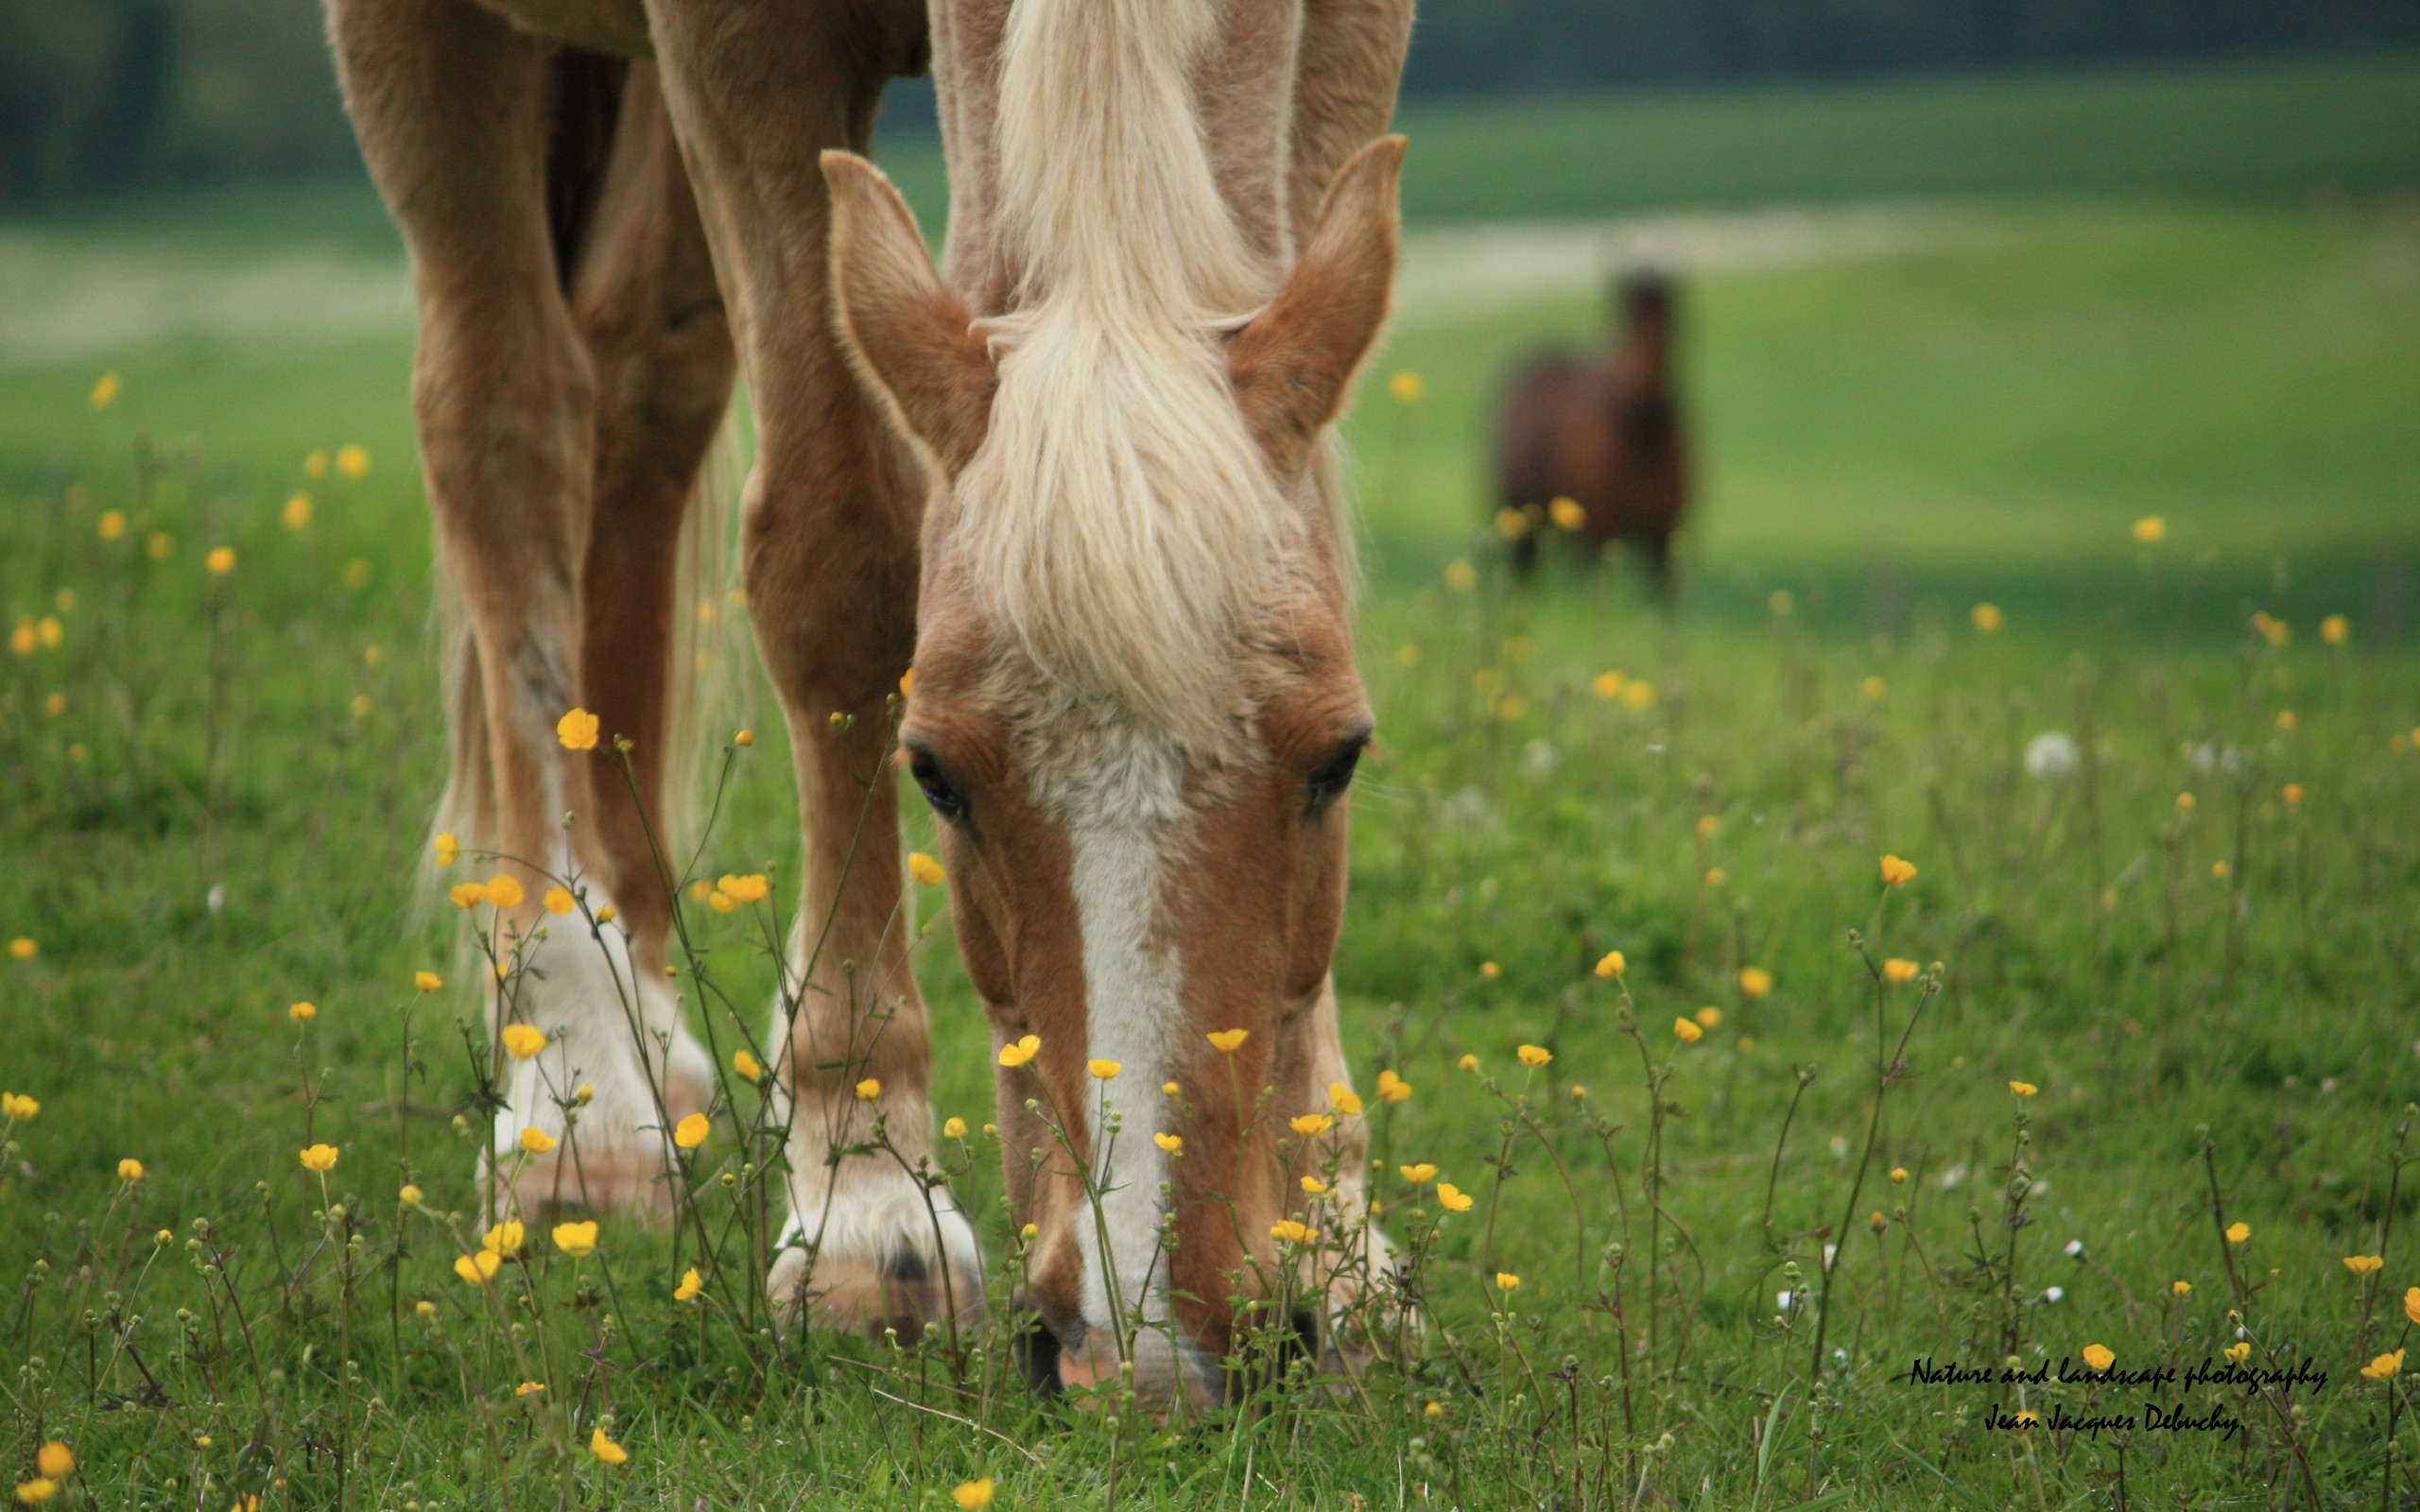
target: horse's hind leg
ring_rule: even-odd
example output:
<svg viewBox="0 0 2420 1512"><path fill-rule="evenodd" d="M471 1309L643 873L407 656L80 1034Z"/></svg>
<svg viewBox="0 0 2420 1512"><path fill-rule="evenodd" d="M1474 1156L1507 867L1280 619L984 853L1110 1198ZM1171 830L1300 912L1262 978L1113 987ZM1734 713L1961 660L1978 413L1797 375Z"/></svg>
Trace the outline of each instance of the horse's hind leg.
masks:
<svg viewBox="0 0 2420 1512"><path fill-rule="evenodd" d="M649 16L666 98L689 164L757 410L760 451L747 489L743 563L755 638L786 714L804 826L793 977L803 985L776 1009L774 1031L792 1117L789 1224L769 1286L785 1304L807 1297L831 1324L918 1336L924 1323L979 1306L981 1282L972 1230L942 1186L927 1191L915 1170L931 1157L927 1017L908 957L916 930L898 848L898 781L890 768L891 696L913 651L922 478L850 369L829 302L826 262L830 211L818 154L827 146L865 150L884 80L923 66L926 23L920 0L804 7L767 0L649 0Z"/></svg>
<svg viewBox="0 0 2420 1512"><path fill-rule="evenodd" d="M496 1202L657 1203L665 1123L694 1107L704 1069L660 976L637 971L624 929L550 914L542 903L556 877L576 879L593 910L611 903L610 867L595 823L563 818L593 816L610 740L592 753L566 748L557 722L581 703L581 594L595 460L595 392L589 358L563 295L546 207L553 50L468 0L331 0L331 31L364 155L410 249L421 317L413 394L441 563L460 600L474 678L457 703L455 805L482 825L461 841L502 859L459 868L473 877L507 873L521 885L520 902L475 912L501 957L522 962L501 981L483 970L493 1025L532 1022L553 1040L540 1057L505 1063L509 1106L496 1121ZM594 1088L571 1138L568 1116L582 1084Z"/></svg>

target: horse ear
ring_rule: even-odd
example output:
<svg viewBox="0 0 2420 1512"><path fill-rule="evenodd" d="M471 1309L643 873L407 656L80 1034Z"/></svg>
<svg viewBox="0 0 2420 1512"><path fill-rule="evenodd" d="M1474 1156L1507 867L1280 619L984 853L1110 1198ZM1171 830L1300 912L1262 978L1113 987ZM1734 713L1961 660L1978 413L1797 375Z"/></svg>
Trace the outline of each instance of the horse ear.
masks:
<svg viewBox="0 0 2420 1512"><path fill-rule="evenodd" d="M1338 418L1354 375L1387 317L1399 243L1398 182L1407 139L1393 134L1369 143L1332 180L1298 261L1270 305L1235 335L1229 347L1230 380L1249 427L1278 472L1288 474L1300 464L1322 428Z"/></svg>
<svg viewBox="0 0 2420 1512"><path fill-rule="evenodd" d="M888 397L905 429L932 451L948 472L960 469L983 440L997 378L986 340L975 330L963 303L941 282L912 213L886 176L866 160L843 151L826 150L820 159L832 204L830 264L833 301L853 360L872 387Z"/></svg>

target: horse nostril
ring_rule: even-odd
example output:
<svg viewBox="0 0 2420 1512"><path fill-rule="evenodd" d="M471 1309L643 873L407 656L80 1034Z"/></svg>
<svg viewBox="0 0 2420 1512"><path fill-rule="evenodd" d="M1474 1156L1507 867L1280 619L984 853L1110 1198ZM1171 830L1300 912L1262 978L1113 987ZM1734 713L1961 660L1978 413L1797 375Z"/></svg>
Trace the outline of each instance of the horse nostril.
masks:
<svg viewBox="0 0 2420 1512"><path fill-rule="evenodd" d="M1046 1399L1056 1397L1063 1389L1060 1372L1061 1348L1058 1338L1048 1329L1039 1314L1029 1314L1024 1327L1012 1336L1011 1349L1025 1381L1031 1389Z"/></svg>

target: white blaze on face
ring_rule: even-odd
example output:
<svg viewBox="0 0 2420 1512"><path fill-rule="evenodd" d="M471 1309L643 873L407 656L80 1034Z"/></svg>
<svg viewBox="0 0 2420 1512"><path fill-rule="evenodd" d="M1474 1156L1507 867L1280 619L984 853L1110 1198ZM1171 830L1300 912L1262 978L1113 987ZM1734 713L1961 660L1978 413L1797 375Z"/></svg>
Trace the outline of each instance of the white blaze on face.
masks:
<svg viewBox="0 0 2420 1512"><path fill-rule="evenodd" d="M1139 1308L1150 1322L1166 1318L1168 1257L1160 1248L1167 1160L1151 1136L1167 1127L1164 1085L1180 1020L1182 964L1158 923L1164 855L1181 809L1183 764L1171 743L1135 732L1115 730L1092 752L1084 771L1065 775L1053 795L1071 844L1073 890L1081 935L1087 1013L1087 1059L1119 1061L1121 1073L1107 1083L1086 1075L1083 1118L1091 1132L1095 1183L1101 1195L1098 1215L1089 1202L1077 1213L1077 1238L1084 1263L1082 1314L1087 1329L1115 1328ZM1113 1135L1107 1112L1114 1109L1120 1125Z"/></svg>

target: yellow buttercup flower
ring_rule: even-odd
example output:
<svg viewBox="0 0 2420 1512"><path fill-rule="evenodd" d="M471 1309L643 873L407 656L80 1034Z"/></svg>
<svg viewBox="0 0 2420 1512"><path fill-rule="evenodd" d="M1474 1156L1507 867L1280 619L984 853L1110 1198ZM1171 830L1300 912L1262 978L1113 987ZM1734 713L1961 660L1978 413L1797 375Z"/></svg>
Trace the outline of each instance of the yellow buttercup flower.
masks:
<svg viewBox="0 0 2420 1512"><path fill-rule="evenodd" d="M1557 527L1567 532L1576 532L1586 524L1587 513L1584 507L1569 497L1558 495L1547 506L1549 517Z"/></svg>
<svg viewBox="0 0 2420 1512"><path fill-rule="evenodd" d="M2167 528L2164 519L2159 516L2145 516L2135 521L2132 527L2133 536L2139 543L2150 544L2158 543L2166 538Z"/></svg>
<svg viewBox="0 0 2420 1512"><path fill-rule="evenodd" d="M1392 374L1389 381L1389 393L1397 403L1408 405L1419 403L1427 391L1425 380L1417 371L1403 369Z"/></svg>
<svg viewBox="0 0 2420 1512"><path fill-rule="evenodd" d="M1314 1196L1323 1195L1330 1190L1328 1184L1318 1177L1305 1175L1298 1179L1302 1189L1306 1194Z"/></svg>
<svg viewBox="0 0 2420 1512"><path fill-rule="evenodd" d="M156 560L165 560L174 553L176 541L174 536L167 532L154 530L146 539L145 547L147 555Z"/></svg>
<svg viewBox="0 0 2420 1512"><path fill-rule="evenodd" d="M118 372L113 369L105 371L96 382L89 396L89 404L92 410L98 411L107 408L116 400L122 390L122 381Z"/></svg>
<svg viewBox="0 0 2420 1512"><path fill-rule="evenodd" d="M1413 1089L1393 1071L1390 1069L1379 1071L1376 1085L1376 1093L1381 1100L1388 1103L1398 1103L1409 1098Z"/></svg>
<svg viewBox="0 0 2420 1512"><path fill-rule="evenodd" d="M946 879L946 869L936 860L925 852L916 851L910 853L908 859L908 870L914 881L921 885L930 886L942 885Z"/></svg>
<svg viewBox="0 0 2420 1512"><path fill-rule="evenodd" d="M290 1020L299 1022L308 1022L315 1019L318 1013L316 1005L308 1002L297 1002L290 1005L287 1013Z"/></svg>
<svg viewBox="0 0 2420 1512"><path fill-rule="evenodd" d="M1478 1073L1480 1063L1475 1054L1465 1053L1457 1062L1458 1069L1466 1073Z"/></svg>
<svg viewBox="0 0 2420 1512"><path fill-rule="evenodd" d="M2179 1280L2171 1283L2171 1290L2174 1295L2180 1297L2189 1295L2193 1288L2192 1284L2189 1280Z"/></svg>
<svg viewBox="0 0 2420 1512"><path fill-rule="evenodd" d="M1424 1185L1436 1177L1439 1169L1434 1163L1421 1162L1416 1164L1399 1166L1399 1170L1406 1179L1416 1186Z"/></svg>
<svg viewBox="0 0 2420 1512"><path fill-rule="evenodd" d="M548 1042L548 1037L543 1030L532 1024L517 1022L506 1025L501 1032L502 1042L508 1053L517 1059L528 1059L542 1052Z"/></svg>
<svg viewBox="0 0 2420 1512"><path fill-rule="evenodd" d="M1340 1115L1351 1116L1363 1112L1363 1103L1359 1096L1340 1082L1331 1082L1328 1089L1332 1110Z"/></svg>
<svg viewBox="0 0 2420 1512"><path fill-rule="evenodd" d="M35 940L27 936L20 936L10 939L9 953L12 958L22 961L35 958L39 948Z"/></svg>
<svg viewBox="0 0 2420 1512"><path fill-rule="evenodd" d="M1768 970L1754 965L1740 970L1737 975L1737 982L1742 994L1752 1000L1758 1000L1770 993L1773 986L1773 976Z"/></svg>
<svg viewBox="0 0 2420 1512"><path fill-rule="evenodd" d="M694 1299L702 1291L702 1278L698 1268L692 1267L685 1270L675 1289L674 1296L676 1300L686 1301Z"/></svg>
<svg viewBox="0 0 2420 1512"><path fill-rule="evenodd" d="M1506 1272L1496 1272L1495 1279L1496 1287L1501 1291L1509 1293L1519 1288L1522 1279L1516 1274Z"/></svg>
<svg viewBox="0 0 2420 1512"><path fill-rule="evenodd" d="M1440 1204L1448 1211L1457 1212L1467 1211L1474 1204L1474 1198L1450 1183L1440 1181L1436 1189Z"/></svg>
<svg viewBox="0 0 2420 1512"><path fill-rule="evenodd" d="M2282 787L2281 794L2290 809L2298 807L2305 796L2305 790L2301 783L2288 782Z"/></svg>
<svg viewBox="0 0 2420 1512"><path fill-rule="evenodd" d="M121 511L112 509L102 513L96 522L98 537L105 541L112 542L124 538L127 526L127 516Z"/></svg>
<svg viewBox="0 0 2420 1512"><path fill-rule="evenodd" d="M42 1475L54 1480L62 1480L74 1471L78 1460L69 1446L56 1439L43 1444L37 1453L36 1466Z"/></svg>
<svg viewBox="0 0 2420 1512"><path fill-rule="evenodd" d="M1184 1143L1183 1136L1163 1132L1158 1132L1153 1135L1154 1143L1165 1152L1175 1154L1182 1150Z"/></svg>
<svg viewBox="0 0 2420 1512"><path fill-rule="evenodd" d="M1466 560L1457 560L1448 564L1443 573L1443 580L1448 588L1457 592L1468 592L1477 585L1477 573L1475 567Z"/></svg>
<svg viewBox="0 0 2420 1512"><path fill-rule="evenodd" d="M15 1494L20 1503L28 1505L43 1504L56 1497L60 1488L58 1482L46 1477L38 1477L32 1480L15 1484Z"/></svg>
<svg viewBox="0 0 2420 1512"><path fill-rule="evenodd" d="M501 1253L492 1249L483 1249L474 1254L458 1255L453 1265L454 1272L466 1282L475 1285L486 1285L502 1266Z"/></svg>
<svg viewBox="0 0 2420 1512"><path fill-rule="evenodd" d="M1270 1230L1272 1237L1286 1243L1298 1244L1307 1243L1316 1237L1316 1230L1298 1221L1288 1219L1274 1224Z"/></svg>
<svg viewBox="0 0 2420 1512"><path fill-rule="evenodd" d="M1625 685L1620 695L1625 706L1634 711L1643 711L1653 705L1657 696L1657 691L1652 683L1643 679L1634 679Z"/></svg>
<svg viewBox="0 0 2420 1512"><path fill-rule="evenodd" d="M1123 1067L1119 1061L1102 1058L1095 1058L1087 1061L1087 1070L1092 1076L1102 1081L1114 1079L1121 1074Z"/></svg>
<svg viewBox="0 0 2420 1512"><path fill-rule="evenodd" d="M1703 1040L1704 1029L1691 1018L1682 1017L1675 1019L1673 1025L1675 1035L1683 1041L1693 1043Z"/></svg>
<svg viewBox="0 0 2420 1512"><path fill-rule="evenodd" d="M856 1095L859 1100L871 1102L879 1098L882 1091L882 1085L878 1079L868 1077L856 1083L854 1090Z"/></svg>
<svg viewBox="0 0 2420 1512"><path fill-rule="evenodd" d="M487 902L501 909L510 909L520 906L527 897L523 885L517 879L509 874L498 874L489 880L485 885Z"/></svg>
<svg viewBox="0 0 2420 1512"><path fill-rule="evenodd" d="M440 867L450 867L458 858L460 847L457 837L449 832L438 833L432 844L434 858Z"/></svg>
<svg viewBox="0 0 2420 1512"><path fill-rule="evenodd" d="M434 1317L439 1310L433 1301L424 1298L415 1302L414 1311L417 1315L424 1319ZM475 1274L475 1266L473 1273Z"/></svg>
<svg viewBox="0 0 2420 1512"><path fill-rule="evenodd" d="M1861 685L1862 696L1870 702L1880 702L1887 694L1887 684L1884 679L1876 675L1866 678Z"/></svg>
<svg viewBox="0 0 2420 1512"><path fill-rule="evenodd" d="M718 879L716 887L738 903L749 904L761 901L769 895L769 885L768 879L762 874L725 875Z"/></svg>
<svg viewBox="0 0 2420 1512"><path fill-rule="evenodd" d="M2367 1379L2382 1381L2389 1379L2399 1373L2404 1362L2406 1350L2399 1349L2391 1352L2377 1355L2366 1366L2361 1367L2360 1374Z"/></svg>
<svg viewBox="0 0 2420 1512"><path fill-rule="evenodd" d="M335 461L337 472L346 478L357 480L367 474L370 468L370 455L365 448L357 444L346 444L337 451Z"/></svg>
<svg viewBox="0 0 2420 1512"><path fill-rule="evenodd" d="M1495 517L1495 522L1500 535L1509 540L1516 540L1528 534L1530 528L1530 519L1523 510L1507 507L1498 510Z"/></svg>
<svg viewBox="0 0 2420 1512"><path fill-rule="evenodd" d="M2420 1324L2420 1287L2412 1287L2407 1289L2404 1298L2404 1309L2408 1319L2416 1324Z"/></svg>
<svg viewBox="0 0 2420 1512"><path fill-rule="evenodd" d="M717 888L710 891L705 900L717 912L726 914L735 911L740 905L738 901Z"/></svg>
<svg viewBox="0 0 2420 1512"><path fill-rule="evenodd" d="M1996 633L2004 627L2005 622L2003 612L1996 605L1987 602L1976 604L1971 613L1972 623L1979 631L1987 634Z"/></svg>
<svg viewBox="0 0 2420 1512"><path fill-rule="evenodd" d="M1591 688L1595 696L1601 700L1611 701L1619 696L1627 680L1626 675L1618 670L1608 670L1598 675L1591 680Z"/></svg>
<svg viewBox="0 0 2420 1512"><path fill-rule="evenodd" d="M1233 1053L1244 1043L1249 1035L1249 1030L1238 1028L1208 1033L1206 1037L1209 1043L1216 1049L1223 1053Z"/></svg>
<svg viewBox="0 0 2420 1512"><path fill-rule="evenodd" d="M398 1201L406 1206L419 1206L424 1200L424 1194L419 1185L407 1183L399 1189Z"/></svg>
<svg viewBox="0 0 2420 1512"><path fill-rule="evenodd" d="M414 977L415 985L421 992L433 992L439 990L443 985L441 979L432 972L424 970L416 971Z"/></svg>
<svg viewBox="0 0 2420 1512"><path fill-rule="evenodd" d="M1516 1048L1516 1057L1526 1066L1535 1069L1547 1066L1553 1058L1552 1053L1537 1045L1524 1044Z"/></svg>
<svg viewBox="0 0 2420 1512"><path fill-rule="evenodd" d="M2019 1098L2029 1098L2038 1094L2039 1089L2035 1084L2018 1080L2013 1080L2008 1083L2010 1092Z"/></svg>
<svg viewBox="0 0 2420 1512"><path fill-rule="evenodd" d="M2248 1361L2252 1351L2252 1345L2247 1341L2230 1346L2221 1350L2222 1355L2234 1364L2240 1365Z"/></svg>
<svg viewBox="0 0 2420 1512"><path fill-rule="evenodd" d="M338 1147L323 1143L316 1143L300 1151L300 1162L306 1169L316 1173L324 1173L334 1168L341 1156Z"/></svg>
<svg viewBox="0 0 2420 1512"><path fill-rule="evenodd" d="M41 1105L32 1096L12 1092L0 1092L0 1114L12 1122L21 1123L29 1122L38 1114Z"/></svg>
<svg viewBox="0 0 2420 1512"><path fill-rule="evenodd" d="M2096 1372L2107 1370L2116 1361L2115 1353L2100 1344L2095 1343L2085 1347L2082 1353L2083 1360L2090 1368Z"/></svg>
<svg viewBox="0 0 2420 1512"><path fill-rule="evenodd" d="M944 1138L960 1141L966 1137L968 1126L962 1118L953 1116L945 1121L942 1131Z"/></svg>
<svg viewBox="0 0 2420 1512"><path fill-rule="evenodd" d="M574 750L587 750L595 748L598 741L599 716L576 707L562 717L556 726L560 743L566 748Z"/></svg>
<svg viewBox="0 0 2420 1512"><path fill-rule="evenodd" d="M128 1158L120 1160L117 1165L117 1172L122 1181L130 1184L141 1182L145 1176L145 1168L140 1160L132 1158Z"/></svg>
<svg viewBox="0 0 2420 1512"><path fill-rule="evenodd" d="M997 1056L998 1065L1010 1068L1021 1067L1031 1061L1039 1052L1041 1041L1038 1036L1028 1034L1001 1048Z"/></svg>
<svg viewBox="0 0 2420 1512"><path fill-rule="evenodd" d="M1182 1088L1178 1082L1171 1080L1163 1084L1162 1089L1164 1095L1173 1098L1181 1095Z"/></svg>
<svg viewBox="0 0 2420 1512"><path fill-rule="evenodd" d="M1719 1026L1724 1018L1720 1008L1711 1005L1706 1005L1696 1011L1694 1018L1701 1027L1710 1029Z"/></svg>
<svg viewBox="0 0 2420 1512"><path fill-rule="evenodd" d="M951 1496L953 1503L963 1512L981 1512L991 1504L994 1499L995 1483L993 1477L988 1476L960 1483L952 1489Z"/></svg>
<svg viewBox="0 0 2420 1512"><path fill-rule="evenodd" d="M549 1234L557 1249L575 1258L583 1258L595 1252L599 1237L599 1224L595 1220L563 1223L554 1226Z"/></svg>
<svg viewBox="0 0 2420 1512"><path fill-rule="evenodd" d="M1316 1137L1325 1134L1334 1126L1335 1121L1331 1115L1324 1113L1310 1113L1292 1118L1289 1125L1296 1133L1307 1137Z"/></svg>
<svg viewBox="0 0 2420 1512"><path fill-rule="evenodd" d="M534 1155L544 1155L554 1150L560 1142L542 1128L532 1125L522 1128L518 1137L518 1142L524 1150Z"/></svg>
<svg viewBox="0 0 2420 1512"><path fill-rule="evenodd" d="M752 747L755 742L755 737L752 730L742 729L734 735L734 744L739 747Z"/></svg>
<svg viewBox="0 0 2420 1512"><path fill-rule="evenodd" d="M1887 958L1883 964L1883 975L1888 982L1893 985L1903 985L1911 980L1918 974L1919 968L1916 962L1900 958Z"/></svg>
<svg viewBox="0 0 2420 1512"><path fill-rule="evenodd" d="M297 491L288 498L281 512L282 523L290 531L300 531L307 528L312 524L314 513L313 500L307 492Z"/></svg>
<svg viewBox="0 0 2420 1512"><path fill-rule="evenodd" d="M236 554L233 548L223 545L211 550L205 557L205 568L214 576L224 576L233 571L236 561Z"/></svg>
<svg viewBox="0 0 2420 1512"><path fill-rule="evenodd" d="M534 1381L525 1381L514 1388L515 1398L524 1398L542 1393L546 1389L544 1383Z"/></svg>
<svg viewBox="0 0 2420 1512"><path fill-rule="evenodd" d="M467 910L477 906L486 902L487 892L485 885L475 882L455 885L449 890L450 900L459 908Z"/></svg>
<svg viewBox="0 0 2420 1512"><path fill-rule="evenodd" d="M2383 1259L2379 1256L2356 1256L2344 1257L2342 1263L2356 1277L2367 1277L2379 1271L2383 1265Z"/></svg>
<svg viewBox="0 0 2420 1512"><path fill-rule="evenodd" d="M527 1233L524 1224L516 1220L506 1220L489 1228L482 1236L483 1248L506 1256L515 1254L525 1242Z"/></svg>
<svg viewBox="0 0 2420 1512"><path fill-rule="evenodd" d="M1886 854L1881 859L1879 868L1882 880L1889 885L1897 886L1903 885L1917 874L1917 867L1893 854Z"/></svg>
<svg viewBox="0 0 2420 1512"><path fill-rule="evenodd" d="M578 901L568 889L561 885L549 886L541 902L548 913L558 917L569 916L578 907Z"/></svg>
<svg viewBox="0 0 2420 1512"><path fill-rule="evenodd" d="M1889 1174L1889 1179L1894 1184L1905 1184L1909 1178L1909 1173L1905 1167L1893 1167Z"/></svg>
<svg viewBox="0 0 2420 1512"><path fill-rule="evenodd" d="M742 1048L735 1052L733 1058L734 1069L742 1077L752 1083L760 1082L765 1074L764 1066L751 1051Z"/></svg>
<svg viewBox="0 0 2420 1512"><path fill-rule="evenodd" d="M1621 976L1626 971L1626 957L1621 951L1616 950L1608 953L1598 961L1594 969L1594 973L1600 978L1612 978Z"/></svg>
<svg viewBox="0 0 2420 1512"><path fill-rule="evenodd" d="M683 1149L694 1149L703 1144L709 1137L711 1123L704 1113L692 1113L678 1121L673 1135L675 1144Z"/></svg>
<svg viewBox="0 0 2420 1512"><path fill-rule="evenodd" d="M2240 1244L2246 1242L2251 1234L2251 1228L2247 1223L2239 1220L2227 1227L2225 1236L2230 1243Z"/></svg>
<svg viewBox="0 0 2420 1512"><path fill-rule="evenodd" d="M1497 962L1491 960L1482 963L1479 969L1479 975L1486 980L1493 981L1500 978L1503 970Z"/></svg>
<svg viewBox="0 0 2420 1512"><path fill-rule="evenodd" d="M589 1446L590 1452L596 1459L609 1466L620 1466L628 1463L631 1456L626 1449L609 1437L603 1426L599 1425L593 1432Z"/></svg>

